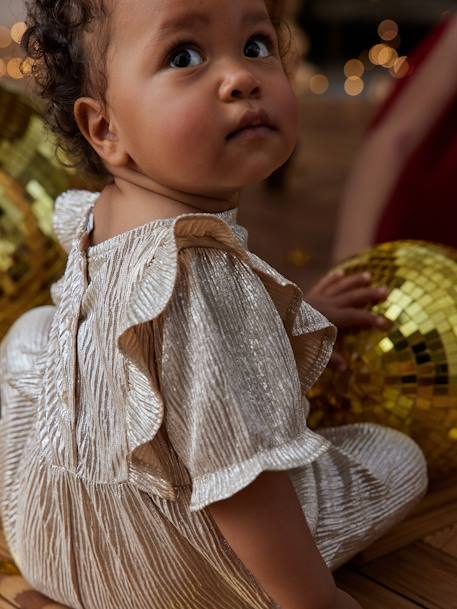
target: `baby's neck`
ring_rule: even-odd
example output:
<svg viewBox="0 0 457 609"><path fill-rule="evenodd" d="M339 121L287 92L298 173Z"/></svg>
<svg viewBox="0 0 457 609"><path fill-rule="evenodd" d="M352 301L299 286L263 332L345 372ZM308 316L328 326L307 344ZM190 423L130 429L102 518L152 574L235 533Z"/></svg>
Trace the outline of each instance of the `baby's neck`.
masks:
<svg viewBox="0 0 457 609"><path fill-rule="evenodd" d="M184 213L215 213L238 207L240 192L236 190L226 194L195 194L176 190L160 184L141 174L135 174L134 181L120 176L115 176L111 197L120 203L125 202L127 207L131 207L133 213L134 208L143 209L154 217L170 217Z"/></svg>
<svg viewBox="0 0 457 609"><path fill-rule="evenodd" d="M240 194L236 192L221 198L204 196L176 191L150 181L149 178L136 177L134 182L116 175L113 183L105 187L96 203L94 211L94 231L90 244L95 245L124 232L158 219L175 217L187 213L217 213L238 207Z"/></svg>

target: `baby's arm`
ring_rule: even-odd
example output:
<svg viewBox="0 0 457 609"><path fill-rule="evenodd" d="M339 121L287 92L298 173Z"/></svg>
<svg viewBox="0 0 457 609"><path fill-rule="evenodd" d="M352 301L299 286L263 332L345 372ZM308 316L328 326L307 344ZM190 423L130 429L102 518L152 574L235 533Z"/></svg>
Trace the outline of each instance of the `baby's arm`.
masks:
<svg viewBox="0 0 457 609"><path fill-rule="evenodd" d="M165 424L169 440L191 479L190 512L205 509L239 558L264 590L283 609L361 609L348 596L344 605L330 572L316 546L294 488L287 472L299 466L311 463L329 448L328 441L307 428L303 396L311 379L323 368L330 354L334 336L334 327L309 310L310 319L293 340L300 352L296 358L283 319L261 279L238 255L213 248L185 248L179 255L179 282L157 329L156 362L165 409ZM276 296L289 303L290 296L278 283Z"/></svg>
<svg viewBox="0 0 457 609"><path fill-rule="evenodd" d="M314 541L292 484L286 471L273 472L268 471L263 473L250 485L228 499L213 504L208 507L209 512L232 548L269 595L283 609L361 609L360 605L351 597L339 590Z"/></svg>

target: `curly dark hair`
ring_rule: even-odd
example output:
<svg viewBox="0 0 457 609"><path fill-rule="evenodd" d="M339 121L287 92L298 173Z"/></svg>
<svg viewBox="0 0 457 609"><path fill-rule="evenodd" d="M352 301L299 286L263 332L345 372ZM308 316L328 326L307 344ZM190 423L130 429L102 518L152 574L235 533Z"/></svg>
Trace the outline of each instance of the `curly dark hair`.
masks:
<svg viewBox="0 0 457 609"><path fill-rule="evenodd" d="M102 160L79 130L74 114L74 104L79 97L90 96L103 102L107 84L105 74L106 56L109 45L109 20L108 9L105 0L31 0L26 3L27 9L27 29L22 38L21 45L28 57L32 59L32 74L38 89L38 94L45 102L45 121L52 133L56 136L57 152L63 151L70 162L65 165L80 169L98 177L108 178L109 174ZM87 36L93 32L97 26L97 36Z"/></svg>
<svg viewBox="0 0 457 609"><path fill-rule="evenodd" d="M38 94L45 102L44 118L49 129L56 136L57 152L62 151L69 162L60 161L68 167L77 168L93 176L111 181L112 177L99 156L80 131L74 113L74 104L78 98L89 95L104 105L107 86L106 67L110 36L110 8L112 0L28 0L27 5L27 29L20 44L32 62L32 74L38 89ZM287 67L284 61L290 50L290 30L287 44L286 38L283 34L283 23L280 18L282 0L265 0L279 37L282 57L287 73ZM97 35L92 37L95 30Z"/></svg>

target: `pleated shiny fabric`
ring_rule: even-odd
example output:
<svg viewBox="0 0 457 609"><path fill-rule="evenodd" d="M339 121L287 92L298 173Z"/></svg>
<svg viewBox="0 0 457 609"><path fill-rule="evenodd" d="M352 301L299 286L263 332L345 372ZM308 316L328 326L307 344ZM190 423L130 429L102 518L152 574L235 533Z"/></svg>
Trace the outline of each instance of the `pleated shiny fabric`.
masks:
<svg viewBox="0 0 457 609"><path fill-rule="evenodd" d="M236 556L205 508L240 491L265 470L288 470L313 536L330 570L337 568L403 518L424 494L427 486L426 464L418 445L399 432L369 423L310 431L305 423L310 408L305 395L329 361L336 330L324 317L305 303L300 289L247 249L247 231L236 223L236 209L214 214L191 214L150 222L90 248L89 242L90 221L98 193L68 191L56 201L54 229L69 255L65 276L52 287L54 306L36 308L16 321L0 347L1 420L0 425L0 506L7 543L25 579L37 590L74 609L270 609L278 607Z"/></svg>

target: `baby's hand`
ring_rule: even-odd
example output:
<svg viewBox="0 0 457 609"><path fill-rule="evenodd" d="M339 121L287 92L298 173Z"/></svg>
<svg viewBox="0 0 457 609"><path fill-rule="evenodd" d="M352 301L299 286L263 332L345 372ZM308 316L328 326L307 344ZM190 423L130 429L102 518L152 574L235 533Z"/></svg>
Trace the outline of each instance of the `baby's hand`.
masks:
<svg viewBox="0 0 457 609"><path fill-rule="evenodd" d="M383 318L376 315L366 309L367 306L371 306L385 300L388 295L388 290L384 288L374 288L371 284L371 277L369 273L345 276L343 272L337 271L326 275L306 294L306 299L310 304L324 315L335 325L340 329L355 327L375 327L382 328L387 327L387 321Z"/></svg>
<svg viewBox="0 0 457 609"><path fill-rule="evenodd" d="M309 304L319 311L341 331L350 328L374 328L383 329L389 327L389 321L377 315L366 309L385 300L389 292L384 288L376 288L371 285L371 277L369 273L346 276L341 270L326 275L306 294L305 298ZM341 370L346 369L345 361L341 355L335 352L330 362Z"/></svg>

